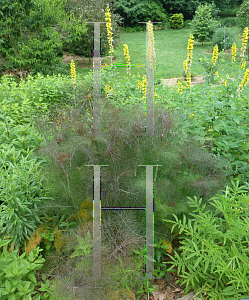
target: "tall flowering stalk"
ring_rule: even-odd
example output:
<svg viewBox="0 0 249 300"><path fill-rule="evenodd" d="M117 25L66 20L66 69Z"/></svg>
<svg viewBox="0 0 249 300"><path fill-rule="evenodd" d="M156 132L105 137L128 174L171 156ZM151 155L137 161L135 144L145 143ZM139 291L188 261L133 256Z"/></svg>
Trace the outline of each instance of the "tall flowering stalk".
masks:
<svg viewBox="0 0 249 300"><path fill-rule="evenodd" d="M237 49L235 41L232 46L232 61L236 61L236 55Z"/></svg>
<svg viewBox="0 0 249 300"><path fill-rule="evenodd" d="M114 52L113 47L113 43L112 45L113 39L112 34L113 36L112 29L111 18L111 14L109 6L109 4L107 4L105 15L105 20L107 23L106 22L107 32L107 38L110 49L109 52L111 56L111 67L112 65L112 53Z"/></svg>
<svg viewBox="0 0 249 300"><path fill-rule="evenodd" d="M149 43L148 42L147 53L147 57L151 64L153 61L153 68L155 65L155 51L154 44L155 42L153 30L153 25L150 20L147 25L148 27ZM151 57L151 53L152 51L152 55Z"/></svg>
<svg viewBox="0 0 249 300"><path fill-rule="evenodd" d="M130 71L131 66L130 65L130 58L128 46L129 45L125 44L123 46L124 48L123 49L126 61L127 73L130 77L131 74Z"/></svg>
<svg viewBox="0 0 249 300"><path fill-rule="evenodd" d="M215 66L216 62L218 58L218 45L215 45L213 49L213 52L212 61L211 61L214 66Z"/></svg>
<svg viewBox="0 0 249 300"><path fill-rule="evenodd" d="M143 96L142 100L145 100L146 98L146 75L144 75L142 81L141 89L143 94Z"/></svg>
<svg viewBox="0 0 249 300"><path fill-rule="evenodd" d="M138 79L138 89L141 93L142 89L142 81ZM138 73L137 77L140 78L141 78L140 74Z"/></svg>
<svg viewBox="0 0 249 300"><path fill-rule="evenodd" d="M244 71L246 64L246 63L244 59L245 59L245 54L248 41L248 31L249 31L248 27L245 27L243 34L242 44L241 55L240 55L242 63L241 62L241 67Z"/></svg>
<svg viewBox="0 0 249 300"><path fill-rule="evenodd" d="M187 58L183 63L183 65L185 72L187 83L187 88L190 89L191 87L191 73L190 68L192 63L193 51L193 47L194 37L191 33L188 40L187 51Z"/></svg>
<svg viewBox="0 0 249 300"><path fill-rule="evenodd" d="M74 90L74 95L75 103L76 105L76 71L75 64L73 60L71 60L70 69L71 67L71 78Z"/></svg>
<svg viewBox="0 0 249 300"><path fill-rule="evenodd" d="M249 68L247 68L245 72L244 77L240 85L239 86L238 92L240 95L240 93L243 89L244 85L245 87L246 85L249 80Z"/></svg>

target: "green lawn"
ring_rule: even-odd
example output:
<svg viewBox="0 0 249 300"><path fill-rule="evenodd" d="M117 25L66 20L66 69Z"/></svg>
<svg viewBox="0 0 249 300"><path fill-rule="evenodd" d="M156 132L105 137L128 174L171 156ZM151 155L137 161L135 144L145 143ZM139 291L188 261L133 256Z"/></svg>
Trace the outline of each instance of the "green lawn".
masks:
<svg viewBox="0 0 249 300"><path fill-rule="evenodd" d="M187 45L190 32L191 34L191 29L172 30L166 29L167 30L154 31L155 41L156 60L155 79L179 77L184 75L183 62L187 57ZM123 52L123 44L128 44L132 64L146 64L146 32L137 32L135 33L123 33L121 37L121 42L117 49L115 49L115 57L118 59L116 63L125 64L125 58ZM191 67L192 75L197 76L203 74L203 69L199 62L198 64L198 59L203 56L212 57L212 46L211 42L206 42L203 46L199 43L194 44L193 57L193 62ZM233 70L227 62L231 61L231 57L227 57L225 63L221 63L219 71L221 75L232 74ZM132 74L145 74L145 67L132 67ZM237 39L236 40L237 48L240 48L242 43L239 36L239 29L235 27L232 29L235 31ZM117 71L124 77L126 74L126 67L117 67ZM91 69L78 69L79 74L85 74ZM111 60L102 58L102 61L107 63Z"/></svg>

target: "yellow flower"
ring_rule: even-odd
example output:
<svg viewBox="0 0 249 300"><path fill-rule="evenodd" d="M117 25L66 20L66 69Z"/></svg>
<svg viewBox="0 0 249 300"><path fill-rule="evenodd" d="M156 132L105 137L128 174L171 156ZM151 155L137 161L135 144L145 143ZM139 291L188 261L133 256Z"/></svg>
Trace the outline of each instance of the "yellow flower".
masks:
<svg viewBox="0 0 249 300"><path fill-rule="evenodd" d="M148 27L149 43L148 42L147 53L147 57L150 62L153 60L153 68L155 64L155 52L154 43L155 43L153 31L153 25L150 20L147 25ZM151 51L152 53L152 58L151 55Z"/></svg>
<svg viewBox="0 0 249 300"><path fill-rule="evenodd" d="M113 39L112 34L113 36L112 30L111 19L111 15L110 11L109 4L107 4L105 15L105 20L107 23L106 22L107 34L107 38L109 45L110 49L109 52L111 55L114 51L113 52L113 47L112 43Z"/></svg>
<svg viewBox="0 0 249 300"><path fill-rule="evenodd" d="M218 70L217 72L216 70L215 74L217 77L218 79L219 75Z"/></svg>
<svg viewBox="0 0 249 300"><path fill-rule="evenodd" d="M249 80L249 68L247 68L243 79L241 84L244 86L246 86L246 85Z"/></svg>
<svg viewBox="0 0 249 300"><path fill-rule="evenodd" d="M243 34L242 43L241 55L240 56L243 62L244 59L246 48L248 41L248 31L249 31L248 27L245 27Z"/></svg>
<svg viewBox="0 0 249 300"><path fill-rule="evenodd" d="M142 91L143 95L142 99L146 99L146 75L143 76L142 85Z"/></svg>
<svg viewBox="0 0 249 300"><path fill-rule="evenodd" d="M179 80L177 81L178 87L178 93L181 94L182 94L183 89L182 84Z"/></svg>
<svg viewBox="0 0 249 300"><path fill-rule="evenodd" d="M142 81L138 80L138 88L141 93L142 85Z"/></svg>
<svg viewBox="0 0 249 300"><path fill-rule="evenodd" d="M243 61L241 65L241 69L244 70L246 66L246 61Z"/></svg>
<svg viewBox="0 0 249 300"><path fill-rule="evenodd" d="M241 83L240 85L239 83L239 89L237 90L239 94L240 94L240 93L243 89L244 85L245 87L246 85L249 80L249 68L247 68L243 79Z"/></svg>
<svg viewBox="0 0 249 300"><path fill-rule="evenodd" d="M194 36L191 33L188 40L187 51L187 59L183 62L183 66L184 68L187 81L187 87L190 88L191 86L191 74L190 69L192 61L193 51ZM179 88L178 91L179 93Z"/></svg>
<svg viewBox="0 0 249 300"><path fill-rule="evenodd" d="M190 116L191 118L195 116L194 115L193 112Z"/></svg>
<svg viewBox="0 0 249 300"><path fill-rule="evenodd" d="M73 85L77 84L76 83L76 73L75 64L73 60L71 60L71 66L70 64L71 70L71 77Z"/></svg>
<svg viewBox="0 0 249 300"><path fill-rule="evenodd" d="M227 80L224 81L224 86L227 87Z"/></svg>
<svg viewBox="0 0 249 300"><path fill-rule="evenodd" d="M107 84L105 88L105 92L107 95L110 89L110 86Z"/></svg>
<svg viewBox="0 0 249 300"><path fill-rule="evenodd" d="M125 44L123 46L124 48L123 49L126 61L127 70L127 74L130 75L130 58L128 46L129 45Z"/></svg>
<svg viewBox="0 0 249 300"><path fill-rule="evenodd" d="M234 42L232 46L232 60L235 61L236 59L236 51L237 53L236 43Z"/></svg>
<svg viewBox="0 0 249 300"><path fill-rule="evenodd" d="M190 89L191 85L191 72L189 71L187 75L187 88Z"/></svg>
<svg viewBox="0 0 249 300"><path fill-rule="evenodd" d="M215 65L218 57L218 45L215 45L213 51L212 64Z"/></svg>

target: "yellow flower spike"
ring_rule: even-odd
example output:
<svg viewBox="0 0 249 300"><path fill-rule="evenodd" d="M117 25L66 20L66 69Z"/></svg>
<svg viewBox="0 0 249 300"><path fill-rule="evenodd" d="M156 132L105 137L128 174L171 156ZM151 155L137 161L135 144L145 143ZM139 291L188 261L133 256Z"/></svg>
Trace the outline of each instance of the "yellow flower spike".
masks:
<svg viewBox="0 0 249 300"><path fill-rule="evenodd" d="M245 87L246 85L249 80L249 68L247 68L245 72L244 78L243 79L240 85L239 86L238 93L240 93L243 89L244 85Z"/></svg>
<svg viewBox="0 0 249 300"><path fill-rule="evenodd" d="M110 86L107 84L105 88L105 92L107 95L110 89Z"/></svg>
<svg viewBox="0 0 249 300"><path fill-rule="evenodd" d="M227 87L227 80L224 81L224 86Z"/></svg>
<svg viewBox="0 0 249 300"><path fill-rule="evenodd" d="M192 63L193 51L194 36L191 33L188 40L187 51L187 58L183 63L183 65L185 72L187 82L187 86L190 90L191 84L191 75L190 68Z"/></svg>
<svg viewBox="0 0 249 300"><path fill-rule="evenodd" d="M146 75L143 76L142 85L142 91L143 95L142 99L146 99Z"/></svg>
<svg viewBox="0 0 249 300"><path fill-rule="evenodd" d="M187 75L187 88L190 89L191 85L191 73L190 71Z"/></svg>
<svg viewBox="0 0 249 300"><path fill-rule="evenodd" d="M149 41L147 49L147 57L150 62L154 61L153 62L153 68L155 65L155 50L154 46L155 42L153 30L153 25L150 20L148 23L148 29ZM151 51L152 53L152 58L151 55Z"/></svg>
<svg viewBox="0 0 249 300"><path fill-rule="evenodd" d="M141 93L142 85L142 81L138 80L138 88Z"/></svg>
<svg viewBox="0 0 249 300"><path fill-rule="evenodd" d="M126 61L127 73L129 75L131 75L130 70L130 58L128 46L129 45L125 44L123 46L124 48L123 49Z"/></svg>
<svg viewBox="0 0 249 300"><path fill-rule="evenodd" d="M241 54L240 56L243 62L244 59L246 48L248 41L248 31L249 31L248 27L245 27L243 34L242 43Z"/></svg>
<svg viewBox="0 0 249 300"><path fill-rule="evenodd" d="M71 77L73 85L77 84L76 83L76 73L75 64L73 60L71 60L71 66L70 64L71 70Z"/></svg>
<svg viewBox="0 0 249 300"><path fill-rule="evenodd" d="M219 75L218 70L217 72L216 70L215 74L217 77L218 79Z"/></svg>
<svg viewBox="0 0 249 300"><path fill-rule="evenodd" d="M232 46L232 61L236 61L236 55L237 49L235 41Z"/></svg>
<svg viewBox="0 0 249 300"><path fill-rule="evenodd" d="M105 20L107 23L106 22L107 34L107 38L110 49L109 51L110 55L114 52L112 43L113 41L113 39L112 34L113 36L112 29L111 18L111 14L109 6L109 4L107 4L105 15Z"/></svg>
<svg viewBox="0 0 249 300"><path fill-rule="evenodd" d="M241 65L241 69L244 70L246 66L246 61L243 61Z"/></svg>
<svg viewBox="0 0 249 300"><path fill-rule="evenodd" d="M183 89L182 84L179 80L177 81L178 87L178 93L181 94L182 94Z"/></svg>
<svg viewBox="0 0 249 300"><path fill-rule="evenodd" d="M218 45L215 45L213 51L212 64L215 65L218 57Z"/></svg>

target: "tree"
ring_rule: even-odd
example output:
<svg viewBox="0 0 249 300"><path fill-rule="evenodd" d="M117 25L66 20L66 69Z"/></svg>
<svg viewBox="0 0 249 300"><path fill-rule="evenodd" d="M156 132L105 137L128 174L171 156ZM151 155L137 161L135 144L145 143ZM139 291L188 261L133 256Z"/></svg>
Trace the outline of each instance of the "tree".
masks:
<svg viewBox="0 0 249 300"><path fill-rule="evenodd" d="M197 9L191 25L192 31L193 29L192 33L196 41L201 42L203 46L203 42L211 40L217 27L219 22L218 21L214 19L214 9L215 5L206 4L204 5L199 5Z"/></svg>
<svg viewBox="0 0 249 300"><path fill-rule="evenodd" d="M144 21L143 18L146 12L147 4L148 4L148 0L116 0L113 6L114 9L116 13L120 14L121 16L125 18L125 25L128 25L135 24L140 21Z"/></svg>
<svg viewBox="0 0 249 300"><path fill-rule="evenodd" d="M10 69L12 74L17 75L21 70L30 72L34 74L38 73L51 74L56 72L56 67L63 69L61 58L57 56L62 50L62 37L56 29L57 24L64 29L65 34L69 31L74 31L74 36L70 38L77 39L79 33L86 32L86 27L78 24L77 22L68 23L68 19L75 20L73 14L67 15L63 8L65 0L16 0L12 1L4 0L0 0L0 67L2 71Z"/></svg>
<svg viewBox="0 0 249 300"><path fill-rule="evenodd" d="M237 15L240 27L244 28L249 26L249 0L245 0L242 4L239 10L236 15Z"/></svg>
<svg viewBox="0 0 249 300"><path fill-rule="evenodd" d="M66 0L65 10L68 14L73 13L75 17L83 22L105 22L105 12L107 4L109 4L110 0ZM75 42L68 38L64 39L63 45L63 49L76 54L83 56L93 56L93 34L94 28L93 24L86 24L87 29L87 33L81 34L79 39ZM112 13L111 17L112 21L113 41L113 45L115 48L118 44L120 36L120 32L119 27L122 23L122 18L117 14ZM100 25L101 41L101 54L102 56L108 53L109 49L109 45L107 39L107 31L106 24L104 23Z"/></svg>
<svg viewBox="0 0 249 300"><path fill-rule="evenodd" d="M183 13L185 18L185 20L187 16L189 18L193 16L198 6L201 4L205 5L206 4L210 4L214 3L219 10L227 10L236 6L240 4L242 0L161 0L162 4L163 3L164 7L168 12L169 13Z"/></svg>

